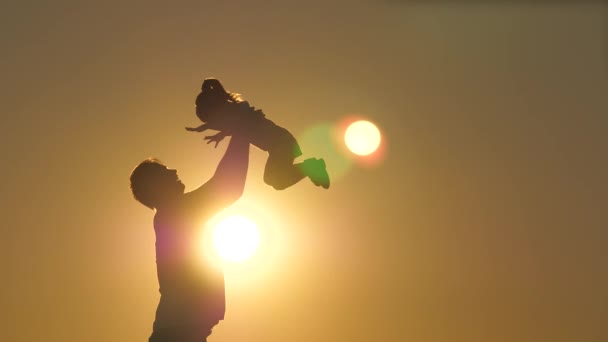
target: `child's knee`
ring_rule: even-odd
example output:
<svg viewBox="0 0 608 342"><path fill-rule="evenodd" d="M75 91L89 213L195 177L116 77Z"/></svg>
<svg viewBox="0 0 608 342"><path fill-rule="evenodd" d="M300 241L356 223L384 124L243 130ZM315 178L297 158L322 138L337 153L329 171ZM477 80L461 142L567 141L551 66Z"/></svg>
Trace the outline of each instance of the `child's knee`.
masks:
<svg viewBox="0 0 608 342"><path fill-rule="evenodd" d="M277 177L276 174L274 174L270 172L265 172L264 175L264 182L269 185L273 187L276 190L283 190L290 186L289 185L288 182L282 180L281 177Z"/></svg>
<svg viewBox="0 0 608 342"><path fill-rule="evenodd" d="M268 184L270 185L276 190L283 190L288 188L289 186L289 184Z"/></svg>

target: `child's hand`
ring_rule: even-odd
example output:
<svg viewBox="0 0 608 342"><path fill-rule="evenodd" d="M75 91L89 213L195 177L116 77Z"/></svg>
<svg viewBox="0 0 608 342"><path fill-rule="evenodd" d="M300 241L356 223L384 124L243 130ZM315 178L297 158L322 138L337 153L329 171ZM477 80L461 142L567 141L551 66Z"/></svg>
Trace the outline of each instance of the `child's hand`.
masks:
<svg viewBox="0 0 608 342"><path fill-rule="evenodd" d="M212 142L215 142L215 146L213 147L217 148L218 145L228 134L224 132L220 132L216 134L211 136L205 136L204 140L208 140L207 143L208 144Z"/></svg>

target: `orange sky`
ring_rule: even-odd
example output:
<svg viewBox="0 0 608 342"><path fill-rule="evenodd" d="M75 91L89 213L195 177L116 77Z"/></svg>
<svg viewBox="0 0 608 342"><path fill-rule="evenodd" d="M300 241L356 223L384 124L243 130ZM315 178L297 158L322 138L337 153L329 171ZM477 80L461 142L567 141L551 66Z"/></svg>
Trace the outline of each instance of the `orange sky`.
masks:
<svg viewBox="0 0 608 342"><path fill-rule="evenodd" d="M326 156L330 172L341 172L328 192L304 182L284 191L275 191L261 182L266 154L254 149L245 196L234 209L250 213L274 238L257 266L226 272L228 313L208 341L328 341L443 342L522 341L605 341L608 304L607 134L608 124L607 7L599 2L571 5L547 3L533 6L494 2L486 5L407 5L405 1L348 1L295 5L248 2L134 4L57 1L45 3L12 2L0 9L1 72L2 232L0 298L0 341L145 341L150 333L158 297L154 258L153 212L132 200L127 179L134 164L153 155L177 170L189 190L210 177L227 143L214 150L182 127L198 123L192 109L202 78L215 76L300 138L305 156ZM365 117L379 124L388 145L382 162L371 168L353 162L344 168L330 143L305 138L323 127L331 127L352 114Z"/></svg>

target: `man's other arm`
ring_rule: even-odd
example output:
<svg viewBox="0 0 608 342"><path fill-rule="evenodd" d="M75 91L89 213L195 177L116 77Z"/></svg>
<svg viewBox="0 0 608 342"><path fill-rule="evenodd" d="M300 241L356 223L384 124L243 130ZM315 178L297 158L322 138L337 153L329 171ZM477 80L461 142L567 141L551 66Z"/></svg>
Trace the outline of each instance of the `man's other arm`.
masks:
<svg viewBox="0 0 608 342"><path fill-rule="evenodd" d="M243 194L247 174L249 158L249 142L239 135L231 137L228 147L215 172L211 179L195 190L186 194L188 202L193 210L214 213L236 202Z"/></svg>

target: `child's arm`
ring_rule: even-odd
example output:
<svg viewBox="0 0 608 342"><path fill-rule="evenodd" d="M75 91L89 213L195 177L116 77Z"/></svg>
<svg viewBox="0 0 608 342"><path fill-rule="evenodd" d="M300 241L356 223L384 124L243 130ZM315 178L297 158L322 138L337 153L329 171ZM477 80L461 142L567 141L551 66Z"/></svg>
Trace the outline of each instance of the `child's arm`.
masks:
<svg viewBox="0 0 608 342"><path fill-rule="evenodd" d="M222 131L226 129L225 125L222 125L222 122L214 123L207 122L197 127L185 127L186 131L201 132L211 129L212 130Z"/></svg>
<svg viewBox="0 0 608 342"><path fill-rule="evenodd" d="M212 129L210 128L208 123L205 123L195 128L191 127L186 127L184 128L188 131L202 132L208 129Z"/></svg>

